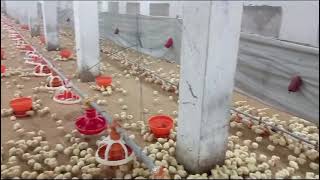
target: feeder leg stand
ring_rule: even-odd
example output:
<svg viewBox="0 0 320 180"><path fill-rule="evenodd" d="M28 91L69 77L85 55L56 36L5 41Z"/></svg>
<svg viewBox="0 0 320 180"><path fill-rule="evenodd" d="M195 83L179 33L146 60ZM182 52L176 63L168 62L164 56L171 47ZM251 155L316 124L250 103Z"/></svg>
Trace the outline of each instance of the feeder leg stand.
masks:
<svg viewBox="0 0 320 180"><path fill-rule="evenodd" d="M211 169L217 164L223 164L226 151L230 116L229 112L231 104L238 51L242 10L242 3L234 1L203 1L199 2L185 1L183 5L183 23L181 63L181 74L179 94L179 115L177 137L177 151L176 155L179 163L183 164L185 168L193 173L199 173L206 172Z"/></svg>
<svg viewBox="0 0 320 180"><path fill-rule="evenodd" d="M44 29L44 33L46 41L46 47L48 51L54 51L59 49L59 45L58 26L57 7L57 1L43 1L42 4L43 23Z"/></svg>
<svg viewBox="0 0 320 180"><path fill-rule="evenodd" d="M99 28L98 21L99 23L98 14L98 6L97 1L73 1L75 30L76 45L77 57L78 70L80 78L82 82L90 82L95 80L95 76L99 75L99 64L100 60L99 55L100 51L99 44Z"/></svg>
<svg viewBox="0 0 320 180"><path fill-rule="evenodd" d="M31 34L32 37L39 36L40 34L40 25L39 23L40 21L38 17L38 7L37 3L39 3L36 1L31 1L29 7L29 13L28 11L29 18L28 16L30 30Z"/></svg>

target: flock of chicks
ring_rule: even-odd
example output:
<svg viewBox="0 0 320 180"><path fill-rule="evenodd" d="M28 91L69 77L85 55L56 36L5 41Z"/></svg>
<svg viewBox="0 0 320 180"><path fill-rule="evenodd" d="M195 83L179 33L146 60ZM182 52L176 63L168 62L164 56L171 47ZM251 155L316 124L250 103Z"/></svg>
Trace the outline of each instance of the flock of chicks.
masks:
<svg viewBox="0 0 320 180"><path fill-rule="evenodd" d="M163 166L167 178L182 179L242 179L246 178L255 179L283 179L287 178L298 179L304 178L311 179L319 179L319 163L319 152L306 144L302 143L287 135L251 121L247 117L231 112L230 127L237 132L228 137L228 147L224 164L213 168L210 172L201 174L189 174L183 165L179 164L175 157L177 127L179 123L176 110L172 112L175 126L167 139L155 137L149 130L148 125L141 121L128 121L134 119L133 115L127 113L128 106L124 102L123 98L119 98L118 102L121 106L122 113L114 113L113 117L121 121L124 128L139 132L146 144L143 150L154 162L158 166ZM99 177L110 168L97 163L95 159L95 150L74 130L68 133L63 126L63 120L57 118L56 113L50 113L50 107L44 107L37 93L42 92L55 93L39 86L33 89L33 110L26 113L32 116L38 115L43 116L51 114L51 119L55 120L58 130L65 133L64 144L52 144L46 140L46 134L43 130L27 132L19 122L14 123L13 129L21 139L17 141L11 140L4 142L9 151L5 153L2 146L1 150L1 178L9 178L18 179L22 178L31 179L90 179ZM237 110L250 114L278 127L286 129L315 143L319 141L318 127L296 117L286 121L278 119L278 114L268 118L264 109L256 109L247 105L242 100L233 104ZM125 59L126 55L123 55L124 59L111 58L119 61L125 72L112 75L115 76L123 76L127 78L143 79L147 82L159 84L163 90L178 94L177 87L171 84L179 82L179 75L173 72L163 73L161 68L156 71L147 72L138 65L131 63ZM153 176L145 164L135 159L132 163L111 169L115 178L133 179L145 179ZM116 81L114 85L104 88L89 86L93 89L99 91L105 96L111 96L114 91L127 95L128 91L119 87L120 81ZM292 152L287 158L288 163L286 167L275 169L280 161L285 161L274 153L279 146L285 147ZM29 76L19 68L6 74L6 79L17 75L21 78ZM267 149L272 155L255 152L263 141L269 141ZM258 136L253 139L243 139L243 134L248 127ZM10 116L10 120L15 121L16 119L12 114L12 109L1 109L1 117ZM294 175L301 167L307 165L313 172L305 172L304 176ZM18 91L14 93L16 97L21 96L23 87L19 86L17 80L11 79ZM60 164L61 155L67 157L67 164ZM100 100L96 96L97 104L104 105L108 103L104 100ZM154 102L159 101L158 91L154 91ZM167 77L169 83L153 74L158 73L162 77ZM105 71L110 64L102 65L101 70ZM25 170L25 165L29 166L29 171ZM12 85L6 82L7 89ZM144 58L145 64L151 63ZM145 108L143 112L147 113L149 110ZM173 99L172 94L168 99ZM4 154L7 158L3 159Z"/></svg>

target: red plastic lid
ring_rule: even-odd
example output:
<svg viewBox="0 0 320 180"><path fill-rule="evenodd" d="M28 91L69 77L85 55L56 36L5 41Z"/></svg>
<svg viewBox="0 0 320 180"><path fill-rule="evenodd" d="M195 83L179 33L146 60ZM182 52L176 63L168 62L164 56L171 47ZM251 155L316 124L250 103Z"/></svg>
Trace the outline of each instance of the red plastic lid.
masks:
<svg viewBox="0 0 320 180"><path fill-rule="evenodd" d="M173 121L171 117L164 115L159 115L155 116L152 116L149 120L149 125L150 129L155 136L155 137L160 138L165 138L169 136L170 135L170 131L173 127Z"/></svg>
<svg viewBox="0 0 320 180"><path fill-rule="evenodd" d="M112 77L110 76L97 76L95 80L97 85L101 87L106 87L111 85L112 81Z"/></svg>
<svg viewBox="0 0 320 180"><path fill-rule="evenodd" d="M86 109L85 115L78 117L75 124L77 129L81 134L90 135L98 134L107 128L107 121L100 115L98 115L95 109Z"/></svg>

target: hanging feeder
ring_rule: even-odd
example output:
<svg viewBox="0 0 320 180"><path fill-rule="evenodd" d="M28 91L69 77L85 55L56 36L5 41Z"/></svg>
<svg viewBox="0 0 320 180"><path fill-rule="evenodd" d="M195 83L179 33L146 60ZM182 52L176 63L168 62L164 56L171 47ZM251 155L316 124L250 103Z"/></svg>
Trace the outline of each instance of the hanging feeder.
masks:
<svg viewBox="0 0 320 180"><path fill-rule="evenodd" d="M76 121L75 125L77 129L81 134L86 135L95 135L100 133L107 128L107 123L105 118L104 120L104 117L98 114L97 114L96 110L92 108L89 108L85 110L85 115L81 116L76 119Z"/></svg>
<svg viewBox="0 0 320 180"><path fill-rule="evenodd" d="M16 33L11 33L10 35L9 33L9 38L12 38L12 40L22 39L22 36L20 34Z"/></svg>
<svg viewBox="0 0 320 180"><path fill-rule="evenodd" d="M95 155L96 161L100 163L101 164L108 166L118 166L126 164L132 160L133 160L134 154L134 153L130 147L124 142L121 136L116 130L116 126L120 126L116 123L114 123L111 128L110 131L109 136L106 137L102 136L102 140L98 140L97 143L98 148Z"/></svg>
<svg viewBox="0 0 320 180"><path fill-rule="evenodd" d="M172 47L173 43L173 39L170 37L165 44L165 47L168 48Z"/></svg>
<svg viewBox="0 0 320 180"><path fill-rule="evenodd" d="M5 65L1 65L1 74L4 74L6 70L6 66Z"/></svg>
<svg viewBox="0 0 320 180"><path fill-rule="evenodd" d="M173 127L173 121L171 117L163 115L159 115L155 116L152 116L149 120L149 126L151 131L155 136L157 138L166 138L170 135L170 131Z"/></svg>
<svg viewBox="0 0 320 180"><path fill-rule="evenodd" d="M1 60L5 60L6 58L5 57L5 53L2 47L1 49Z"/></svg>
<svg viewBox="0 0 320 180"><path fill-rule="evenodd" d="M29 26L26 24L24 24L20 26L22 30L29 30Z"/></svg>
<svg viewBox="0 0 320 180"><path fill-rule="evenodd" d="M41 56L37 54L33 51L28 51L30 52L26 52L26 56L28 56L23 59L25 59L25 63L28 64L33 65L46 64L46 63Z"/></svg>
<svg viewBox="0 0 320 180"><path fill-rule="evenodd" d="M25 60L26 65L27 64L34 65L46 64L46 63L43 59L43 58L37 55L33 56L31 57L33 58L29 58Z"/></svg>
<svg viewBox="0 0 320 180"><path fill-rule="evenodd" d="M291 92L295 92L299 91L300 88L302 84L302 80L300 76L296 76L292 77L291 81L288 87L288 91Z"/></svg>
<svg viewBox="0 0 320 180"><path fill-rule="evenodd" d="M72 92L71 88L67 88L64 86L62 86L58 88L53 98L54 101L59 103L62 104L68 104L66 105L75 104L81 102L81 97L76 94Z"/></svg>
<svg viewBox="0 0 320 180"><path fill-rule="evenodd" d="M37 65L34 69L34 75L37 76L49 76L51 73L51 69L46 65L41 64Z"/></svg>
<svg viewBox="0 0 320 180"><path fill-rule="evenodd" d="M69 59L71 57L72 53L71 51L67 49L64 49L60 51L60 54L61 58Z"/></svg>
<svg viewBox="0 0 320 180"><path fill-rule="evenodd" d="M44 35L40 35L40 40L41 44L45 44L46 40L45 42L45 38Z"/></svg>
<svg viewBox="0 0 320 180"><path fill-rule="evenodd" d="M34 50L32 46L27 44L22 44L24 45L18 46L18 50L19 49L23 52L31 51L35 51Z"/></svg>
<svg viewBox="0 0 320 180"><path fill-rule="evenodd" d="M47 83L46 87L53 90L57 89L65 84L64 83L64 82L61 77L57 75L53 70L51 74L47 79Z"/></svg>
<svg viewBox="0 0 320 180"><path fill-rule="evenodd" d="M97 85L100 87L106 87L111 85L112 81L112 77L110 76L97 76L95 80Z"/></svg>
<svg viewBox="0 0 320 180"><path fill-rule="evenodd" d="M15 116L18 117L22 117L29 116L25 113L28 111L32 109L32 99L27 97L19 97L21 98L16 98L10 101L10 105L13 110Z"/></svg>

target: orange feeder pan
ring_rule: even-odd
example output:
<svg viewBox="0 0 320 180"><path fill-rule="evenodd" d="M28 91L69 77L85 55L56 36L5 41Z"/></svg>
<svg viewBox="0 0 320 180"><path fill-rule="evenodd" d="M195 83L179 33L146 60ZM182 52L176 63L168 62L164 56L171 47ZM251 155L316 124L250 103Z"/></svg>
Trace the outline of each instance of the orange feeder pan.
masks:
<svg viewBox="0 0 320 180"><path fill-rule="evenodd" d="M155 136L157 138L166 138L170 135L170 131L173 127L173 121L171 117L163 115L159 115L155 116L152 116L149 120L149 126L151 131Z"/></svg>
<svg viewBox="0 0 320 180"><path fill-rule="evenodd" d="M5 65L1 65L1 74L4 74L6 70L6 66Z"/></svg>
<svg viewBox="0 0 320 180"><path fill-rule="evenodd" d="M100 87L106 87L111 85L112 81L112 77L110 76L97 76L95 80L97 85Z"/></svg>
<svg viewBox="0 0 320 180"><path fill-rule="evenodd" d="M17 117L22 117L29 116L25 113L28 111L32 109L32 99L27 97L19 97L21 98L12 99L14 100L10 101L10 105L14 112L14 115Z"/></svg>
<svg viewBox="0 0 320 180"><path fill-rule="evenodd" d="M70 50L64 49L60 51L60 55L62 58L66 58L67 59L71 57L72 53Z"/></svg>

